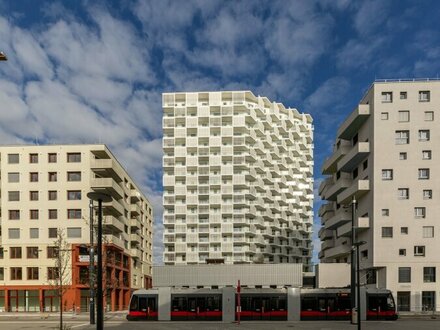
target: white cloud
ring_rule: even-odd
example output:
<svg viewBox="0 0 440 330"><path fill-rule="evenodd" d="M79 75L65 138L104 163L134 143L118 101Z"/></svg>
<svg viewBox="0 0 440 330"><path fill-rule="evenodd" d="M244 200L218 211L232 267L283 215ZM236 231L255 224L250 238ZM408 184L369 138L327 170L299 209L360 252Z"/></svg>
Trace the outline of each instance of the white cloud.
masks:
<svg viewBox="0 0 440 330"><path fill-rule="evenodd" d="M384 25L386 20L388 17L388 13L390 2L381 0L371 0L369 1L361 1L360 6L354 17L354 25L356 29L361 36L365 36L370 35L378 30L378 28Z"/></svg>

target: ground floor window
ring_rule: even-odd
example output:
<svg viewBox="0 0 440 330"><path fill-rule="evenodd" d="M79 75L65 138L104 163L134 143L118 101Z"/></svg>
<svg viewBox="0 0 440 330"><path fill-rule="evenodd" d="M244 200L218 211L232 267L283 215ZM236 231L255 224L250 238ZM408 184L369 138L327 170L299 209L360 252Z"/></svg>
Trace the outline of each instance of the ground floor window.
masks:
<svg viewBox="0 0 440 330"><path fill-rule="evenodd" d="M36 312L40 311L39 294L39 290L12 290L8 291L9 299L10 312Z"/></svg>
<svg viewBox="0 0 440 330"><path fill-rule="evenodd" d="M425 311L431 311L435 310L435 291L423 291L422 294L422 310Z"/></svg>
<svg viewBox="0 0 440 330"><path fill-rule="evenodd" d="M397 292L397 307L398 311L410 311L410 291L401 291Z"/></svg>
<svg viewBox="0 0 440 330"><path fill-rule="evenodd" d="M5 292L4 290L0 290L0 312L4 312L5 310Z"/></svg>
<svg viewBox="0 0 440 330"><path fill-rule="evenodd" d="M43 292L44 298L44 304L43 308L45 312L55 312L59 311L59 301L60 303L58 292L55 290L46 290Z"/></svg>

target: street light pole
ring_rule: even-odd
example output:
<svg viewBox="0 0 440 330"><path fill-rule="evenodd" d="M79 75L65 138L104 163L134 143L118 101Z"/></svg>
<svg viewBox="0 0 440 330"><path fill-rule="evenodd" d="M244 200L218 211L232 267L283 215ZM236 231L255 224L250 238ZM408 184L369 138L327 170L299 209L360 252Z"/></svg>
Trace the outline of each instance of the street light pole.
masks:
<svg viewBox="0 0 440 330"><path fill-rule="evenodd" d="M357 284L356 288L357 294L357 305L356 303L357 311L357 330L361 330L361 306L360 285L360 254L359 252L360 246L366 244L366 242L364 241L360 241L355 243L352 245L352 250L356 249L356 280Z"/></svg>
<svg viewBox="0 0 440 330"><path fill-rule="evenodd" d="M352 247L351 252L351 280L350 285L351 303L351 307L352 317L353 315L355 306L355 280L356 282L355 275L356 277L355 269L356 265L355 260L356 259L354 250ZM357 203L355 198L353 195L352 205L352 209L351 230L351 245L353 246L355 243L355 221L356 205ZM351 323L354 324L353 319L353 317L351 319Z"/></svg>
<svg viewBox="0 0 440 330"><path fill-rule="evenodd" d="M89 265L89 273L90 293L90 324L95 324L95 309L94 276L94 241L93 218L93 200L90 200L89 206L90 208L90 239L89 260L90 258Z"/></svg>
<svg viewBox="0 0 440 330"><path fill-rule="evenodd" d="M97 330L103 330L103 305L102 270L102 232L102 202L109 202L113 199L108 194L97 192L89 192L87 195L88 198L92 200L98 201L98 216L97 249L97 288L96 292L97 300Z"/></svg>

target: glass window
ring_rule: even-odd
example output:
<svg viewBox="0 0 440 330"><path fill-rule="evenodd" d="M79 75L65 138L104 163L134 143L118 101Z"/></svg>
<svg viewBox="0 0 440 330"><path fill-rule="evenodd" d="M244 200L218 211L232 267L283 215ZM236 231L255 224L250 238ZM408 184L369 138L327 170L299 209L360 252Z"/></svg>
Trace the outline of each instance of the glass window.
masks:
<svg viewBox="0 0 440 330"><path fill-rule="evenodd" d="M38 154L34 153L30 154L29 155L29 162L32 163L38 163Z"/></svg>
<svg viewBox="0 0 440 330"><path fill-rule="evenodd" d="M434 267L425 267L423 268L424 276L424 282L431 283L436 282L436 268Z"/></svg>
<svg viewBox="0 0 440 330"><path fill-rule="evenodd" d="M382 237L385 238L392 238L393 236L393 227L382 227Z"/></svg>
<svg viewBox="0 0 440 330"><path fill-rule="evenodd" d="M53 219L57 219L57 211L59 210L55 209L49 209L48 212L48 218L52 220Z"/></svg>
<svg viewBox="0 0 440 330"><path fill-rule="evenodd" d="M67 172L67 181L81 181L81 172Z"/></svg>
<svg viewBox="0 0 440 330"><path fill-rule="evenodd" d="M418 169L418 179L423 180L429 179L430 175L430 170L427 168L422 168Z"/></svg>
<svg viewBox="0 0 440 330"><path fill-rule="evenodd" d="M13 259L21 259L22 257L22 248L20 247L10 247L10 258Z"/></svg>
<svg viewBox="0 0 440 330"><path fill-rule="evenodd" d="M387 112L382 112L381 115L381 120L388 120L389 116L389 113Z"/></svg>
<svg viewBox="0 0 440 330"><path fill-rule="evenodd" d="M47 279L50 280L54 280L58 279L59 275L58 274L58 268L56 267L48 267L47 270Z"/></svg>
<svg viewBox="0 0 440 330"><path fill-rule="evenodd" d="M409 122L410 120L410 116L409 111L405 110L406 111L398 111L398 121L401 122Z"/></svg>
<svg viewBox="0 0 440 330"><path fill-rule="evenodd" d="M72 163L82 162L81 161L81 153L67 153L67 162Z"/></svg>
<svg viewBox="0 0 440 330"><path fill-rule="evenodd" d="M8 231L8 235L9 239L20 239L20 229L18 228L9 228Z"/></svg>
<svg viewBox="0 0 440 330"><path fill-rule="evenodd" d="M49 172L48 175L48 181L51 182L56 182L57 180L57 172Z"/></svg>
<svg viewBox="0 0 440 330"><path fill-rule="evenodd" d="M411 310L410 305L410 300L411 292L409 291L398 291L397 294L397 309L399 312L402 311L409 311Z"/></svg>
<svg viewBox="0 0 440 330"><path fill-rule="evenodd" d="M399 256L406 256L406 249L399 249Z"/></svg>
<svg viewBox="0 0 440 330"><path fill-rule="evenodd" d="M57 200L57 191L48 191L48 200Z"/></svg>
<svg viewBox="0 0 440 330"><path fill-rule="evenodd" d="M407 153L405 152L400 152L399 155L399 160L406 160L407 158Z"/></svg>
<svg viewBox="0 0 440 330"><path fill-rule="evenodd" d="M424 120L427 121L433 121L434 119L434 112L432 111L425 111L424 114Z"/></svg>
<svg viewBox="0 0 440 330"><path fill-rule="evenodd" d="M432 190L428 189L424 190L423 191L423 199L432 199Z"/></svg>
<svg viewBox="0 0 440 330"><path fill-rule="evenodd" d="M414 246L414 256L425 256L425 246Z"/></svg>
<svg viewBox="0 0 440 330"><path fill-rule="evenodd" d="M432 156L432 154L431 150L423 150L422 153L422 159L425 160L430 160Z"/></svg>
<svg viewBox="0 0 440 330"><path fill-rule="evenodd" d="M430 91L419 91L419 102L429 102L430 100Z"/></svg>
<svg viewBox="0 0 440 330"><path fill-rule="evenodd" d="M57 247L53 246L48 246L47 249L47 258L51 259L56 258L58 254L57 251L58 251Z"/></svg>
<svg viewBox="0 0 440 330"><path fill-rule="evenodd" d="M392 92L382 92L382 103L391 103L392 101Z"/></svg>
<svg viewBox="0 0 440 330"><path fill-rule="evenodd" d="M70 219L81 219L81 209L68 209L67 212L67 218Z"/></svg>
<svg viewBox="0 0 440 330"><path fill-rule="evenodd" d="M20 210L9 210L9 220L19 220L20 218Z"/></svg>
<svg viewBox="0 0 440 330"><path fill-rule="evenodd" d="M10 276L11 280L22 280L22 268L20 267L11 267L10 270Z"/></svg>
<svg viewBox="0 0 440 330"><path fill-rule="evenodd" d="M433 238L434 236L434 226L423 226L423 238Z"/></svg>
<svg viewBox="0 0 440 330"><path fill-rule="evenodd" d="M39 271L38 267L27 267L27 279L30 280L38 280L39 275Z"/></svg>
<svg viewBox="0 0 440 330"><path fill-rule="evenodd" d="M57 154L55 153L49 153L48 156L48 162L51 163L56 163L57 161Z"/></svg>
<svg viewBox="0 0 440 330"><path fill-rule="evenodd" d="M39 199L39 192L37 191L30 191L30 198L29 196L30 201L38 201Z"/></svg>
<svg viewBox="0 0 440 330"><path fill-rule="evenodd" d="M409 188L399 188L398 191L398 199L409 199Z"/></svg>
<svg viewBox="0 0 440 330"><path fill-rule="evenodd" d="M407 130L397 130L399 131L395 131L395 143L398 144L409 144L409 131Z"/></svg>
<svg viewBox="0 0 440 330"><path fill-rule="evenodd" d="M411 281L411 268L409 267L399 267L398 274L398 282L401 283L410 283Z"/></svg>
<svg viewBox="0 0 440 330"><path fill-rule="evenodd" d="M404 235L408 234L408 227L401 227L401 234L405 234Z"/></svg>
<svg viewBox="0 0 440 330"><path fill-rule="evenodd" d="M67 237L70 238L81 238L81 228L79 227L69 227L71 228L67 228Z"/></svg>
<svg viewBox="0 0 440 330"><path fill-rule="evenodd" d="M435 311L436 308L435 297L436 292L434 291L422 291L422 311Z"/></svg>
<svg viewBox="0 0 440 330"><path fill-rule="evenodd" d="M8 194L8 201L19 201L20 199L20 192L18 191L9 191Z"/></svg>
<svg viewBox="0 0 440 330"><path fill-rule="evenodd" d="M30 210L30 219L33 220L38 220L39 218L39 210L33 209L34 210Z"/></svg>
<svg viewBox="0 0 440 330"><path fill-rule="evenodd" d="M31 239L38 239L39 237L39 228L30 228L30 234L29 234Z"/></svg>
<svg viewBox="0 0 440 330"><path fill-rule="evenodd" d="M382 180L392 180L393 178L393 170L391 169L383 169L382 172Z"/></svg>
<svg viewBox="0 0 440 330"><path fill-rule="evenodd" d="M30 175L30 182L38 182L38 172L31 172Z"/></svg>
<svg viewBox="0 0 440 330"><path fill-rule="evenodd" d="M30 259L38 259L39 255L39 252L38 247L28 247L26 248L27 252L27 258Z"/></svg>
<svg viewBox="0 0 440 330"><path fill-rule="evenodd" d="M48 228L48 237L51 238L57 238L58 230L57 228Z"/></svg>
<svg viewBox="0 0 440 330"><path fill-rule="evenodd" d="M18 164L19 162L19 154L8 154L8 164Z"/></svg>
<svg viewBox="0 0 440 330"><path fill-rule="evenodd" d="M9 172L8 175L8 182L11 183L18 183L19 181L19 173L15 172Z"/></svg>
<svg viewBox="0 0 440 330"><path fill-rule="evenodd" d="M73 191L68 191L67 194L67 199L70 200L81 200L81 191L77 190Z"/></svg>
<svg viewBox="0 0 440 330"><path fill-rule="evenodd" d="M389 209L382 209L381 212L382 212L382 216L389 216Z"/></svg>
<svg viewBox="0 0 440 330"><path fill-rule="evenodd" d="M407 92L406 91L402 91L401 93L400 91L400 99L407 99Z"/></svg>
<svg viewBox="0 0 440 330"><path fill-rule="evenodd" d="M429 141L430 139L430 130L429 130L423 129L425 130L419 130L418 133L419 141Z"/></svg>
<svg viewBox="0 0 440 330"><path fill-rule="evenodd" d="M426 208L424 207L415 207L414 210L416 219L417 218L425 218L426 214Z"/></svg>

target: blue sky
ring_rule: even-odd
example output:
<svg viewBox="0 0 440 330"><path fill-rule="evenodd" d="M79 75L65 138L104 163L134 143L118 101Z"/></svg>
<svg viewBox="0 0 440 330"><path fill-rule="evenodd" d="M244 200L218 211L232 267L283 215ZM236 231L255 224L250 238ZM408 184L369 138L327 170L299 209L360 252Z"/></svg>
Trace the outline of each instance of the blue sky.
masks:
<svg viewBox="0 0 440 330"><path fill-rule="evenodd" d="M246 89L313 115L315 130L315 192L321 180L320 169L323 161L331 149L337 127L356 105L365 91L375 78L439 77L440 69L440 2L433 0L378 0L364 1L330 0L277 1L141 0L110 1L72 0L59 1L29 0L6 0L0 2L0 50L8 54L9 60L0 64L0 143L107 143L141 187L155 207L155 262L161 262L162 171L161 166L161 93L169 91L235 90ZM315 236L315 259L319 244ZM315 202L315 211L319 208L320 202L318 197Z"/></svg>

